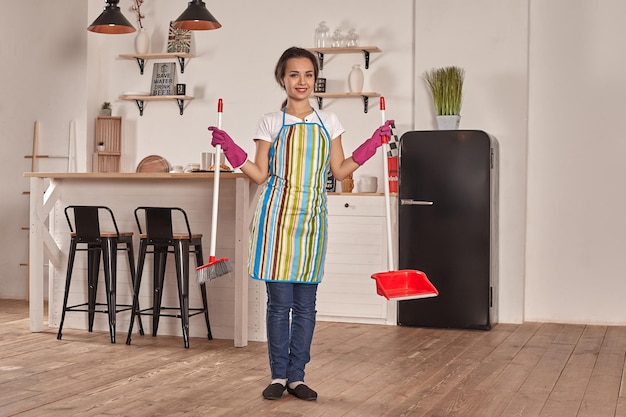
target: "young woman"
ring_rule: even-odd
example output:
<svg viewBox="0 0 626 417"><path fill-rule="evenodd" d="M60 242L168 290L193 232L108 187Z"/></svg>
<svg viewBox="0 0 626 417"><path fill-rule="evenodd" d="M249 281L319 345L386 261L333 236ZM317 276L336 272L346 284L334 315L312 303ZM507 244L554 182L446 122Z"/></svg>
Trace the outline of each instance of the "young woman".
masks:
<svg viewBox="0 0 626 417"><path fill-rule="evenodd" d="M256 150L254 161L250 161L245 151L224 131L211 125L213 146L220 144L229 162L258 184L263 184L252 226L248 267L251 278L266 281L267 301L267 331L269 362L272 381L263 392L263 397L270 400L281 398L285 390L302 400L315 400L318 394L304 383L305 365L310 361L310 348L316 320L316 291L323 274L327 235L327 198L325 185L329 168L337 180L342 180L375 154L384 136L389 136L392 120L385 123L349 157L345 159L341 141L344 130L335 114L312 108L309 102L319 71L316 56L303 48L291 47L283 53L275 67L275 79L285 91L287 97L280 110L263 116L255 134Z"/></svg>

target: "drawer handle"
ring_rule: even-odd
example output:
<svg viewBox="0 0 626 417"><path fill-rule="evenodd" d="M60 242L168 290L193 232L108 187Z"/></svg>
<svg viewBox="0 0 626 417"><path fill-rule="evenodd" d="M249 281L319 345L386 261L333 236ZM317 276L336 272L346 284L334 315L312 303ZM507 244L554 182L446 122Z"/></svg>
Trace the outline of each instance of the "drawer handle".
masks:
<svg viewBox="0 0 626 417"><path fill-rule="evenodd" d="M350 207L349 206L349 203L345 203L344 206L346 208Z"/></svg>

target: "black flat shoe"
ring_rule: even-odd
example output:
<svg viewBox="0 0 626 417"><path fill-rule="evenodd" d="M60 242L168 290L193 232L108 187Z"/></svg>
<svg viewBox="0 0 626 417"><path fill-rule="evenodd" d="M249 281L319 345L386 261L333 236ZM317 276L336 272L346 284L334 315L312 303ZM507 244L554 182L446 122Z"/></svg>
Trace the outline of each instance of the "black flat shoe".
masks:
<svg viewBox="0 0 626 417"><path fill-rule="evenodd" d="M273 383L269 385L268 385L262 394L265 399L272 400L276 400L281 398L286 388L285 386L279 383Z"/></svg>
<svg viewBox="0 0 626 417"><path fill-rule="evenodd" d="M290 394L295 396L300 399L307 401L317 400L317 393L306 385L304 384L300 384L293 389L287 387L287 390Z"/></svg>

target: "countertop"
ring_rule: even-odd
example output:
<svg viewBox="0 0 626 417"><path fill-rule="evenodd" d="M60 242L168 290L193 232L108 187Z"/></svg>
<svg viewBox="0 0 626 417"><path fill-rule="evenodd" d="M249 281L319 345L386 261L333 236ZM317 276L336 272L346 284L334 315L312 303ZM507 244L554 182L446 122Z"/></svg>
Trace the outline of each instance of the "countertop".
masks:
<svg viewBox="0 0 626 417"><path fill-rule="evenodd" d="M202 179L213 178L214 174L210 172L174 173L152 173L144 172L140 173L132 172L125 173L121 172L111 173L83 172L75 172L71 173L65 172L25 172L23 177L46 178L71 179L168 179ZM385 195L382 193L368 193L352 192L348 193L338 192L329 192L328 195L357 196L380 196ZM245 174L241 173L227 172L220 172L220 178L248 178Z"/></svg>
<svg viewBox="0 0 626 417"><path fill-rule="evenodd" d="M65 172L25 172L24 177L47 178L61 178L78 179L82 178L89 179L122 179L126 178L133 179L200 179L213 178L214 172L169 173L151 173L145 172L139 173L131 172L133 173L114 172L108 173L86 172L75 172L71 173ZM248 178L245 174L241 173L225 172L220 172L220 178Z"/></svg>

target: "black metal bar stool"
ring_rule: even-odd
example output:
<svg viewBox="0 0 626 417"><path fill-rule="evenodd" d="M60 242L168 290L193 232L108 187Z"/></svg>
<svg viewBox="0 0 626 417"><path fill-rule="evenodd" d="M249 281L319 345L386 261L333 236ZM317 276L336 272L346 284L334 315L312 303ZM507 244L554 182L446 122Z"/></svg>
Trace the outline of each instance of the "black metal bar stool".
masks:
<svg viewBox="0 0 626 417"><path fill-rule="evenodd" d="M177 207L137 207L134 212L140 236L140 243L134 292L135 296L134 303L128 335L126 343L131 344L134 316L151 315L153 320L152 335L156 337L160 317L173 317L181 319L184 348L189 348L189 318L195 315L204 314L208 333L208 339L212 340L205 283L200 284L203 308L189 308L189 256L191 251L195 254L197 267L203 265L202 242L202 234L192 234L186 212L182 209ZM178 289L179 307L161 307L167 257L169 253L174 253ZM153 253L153 306L141 310L138 305L138 298L146 253ZM173 215L177 216L180 221L185 220L186 233L173 233ZM145 228L145 234L139 216L139 212L143 212ZM148 246L152 246L152 251L148 251Z"/></svg>
<svg viewBox="0 0 626 417"><path fill-rule="evenodd" d="M74 311L88 312L88 331L92 333L95 313L107 313L108 319L111 343L115 343L116 325L116 314L123 311L132 310L132 304L117 304L116 299L117 275L117 251L127 251L130 275L130 289L134 289L135 277L135 268L133 248L133 232L120 232L111 209L105 206L85 206L73 205L65 208L65 216L69 225L71 238L68 259L63 307L57 338L61 340L63 326L66 312ZM88 255L88 270L87 274L88 288L87 302L70 306L67 306L76 251L86 251ZM102 257L106 292L106 303L97 302L97 292L100 263ZM109 214L115 232L102 232L100 226L100 212ZM143 327L139 316L138 320L141 334L143 334ZM70 218L70 210L73 215L73 224Z"/></svg>

